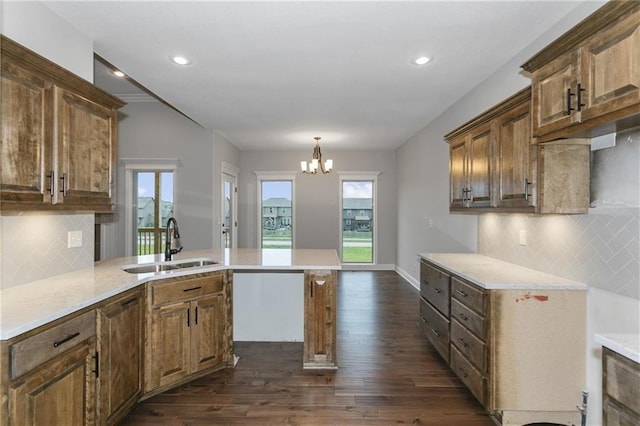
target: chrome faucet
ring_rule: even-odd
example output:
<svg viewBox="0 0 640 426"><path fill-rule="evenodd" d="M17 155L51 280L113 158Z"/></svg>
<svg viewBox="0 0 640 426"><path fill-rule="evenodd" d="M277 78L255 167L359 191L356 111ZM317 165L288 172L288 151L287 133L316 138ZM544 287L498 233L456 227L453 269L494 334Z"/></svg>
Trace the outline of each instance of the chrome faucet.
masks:
<svg viewBox="0 0 640 426"><path fill-rule="evenodd" d="M173 216L167 220L165 238L166 242L165 255L165 261L171 261L173 254L179 253L183 248L180 241L180 237L177 220ZM171 222L173 225L173 233L170 233Z"/></svg>

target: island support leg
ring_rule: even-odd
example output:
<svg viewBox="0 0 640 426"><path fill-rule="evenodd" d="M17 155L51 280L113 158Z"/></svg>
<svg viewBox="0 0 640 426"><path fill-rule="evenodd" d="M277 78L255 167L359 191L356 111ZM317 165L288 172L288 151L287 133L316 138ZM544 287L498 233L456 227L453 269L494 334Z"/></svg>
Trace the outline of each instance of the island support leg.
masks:
<svg viewBox="0 0 640 426"><path fill-rule="evenodd" d="M304 297L305 301L304 314L304 344L303 365L304 369L337 369L336 354L336 342L337 338L336 325L337 303L337 270L305 270L304 275Z"/></svg>

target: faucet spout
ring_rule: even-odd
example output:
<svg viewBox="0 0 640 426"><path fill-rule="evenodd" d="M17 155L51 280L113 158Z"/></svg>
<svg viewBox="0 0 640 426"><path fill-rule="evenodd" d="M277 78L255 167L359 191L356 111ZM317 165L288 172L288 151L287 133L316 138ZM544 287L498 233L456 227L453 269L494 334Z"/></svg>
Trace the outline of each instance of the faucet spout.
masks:
<svg viewBox="0 0 640 426"><path fill-rule="evenodd" d="M180 241L180 237L177 220L173 216L167 220L165 232L165 261L171 261L173 254L179 253L183 248ZM170 234L171 226L173 223L173 232Z"/></svg>

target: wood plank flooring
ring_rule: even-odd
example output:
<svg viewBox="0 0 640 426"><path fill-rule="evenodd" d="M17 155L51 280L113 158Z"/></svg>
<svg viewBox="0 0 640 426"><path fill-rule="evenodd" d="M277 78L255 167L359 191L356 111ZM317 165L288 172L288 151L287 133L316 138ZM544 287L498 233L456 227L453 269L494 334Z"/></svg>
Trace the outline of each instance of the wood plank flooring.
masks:
<svg viewBox="0 0 640 426"><path fill-rule="evenodd" d="M142 402L123 420L122 425L376 425L407 424L449 426L491 426L495 425L481 406L455 376L422 335L418 321L418 292L395 272L339 272L338 291L338 371L302 371L302 343L235 342L234 351L241 358L235 369L228 369L200 379Z"/></svg>

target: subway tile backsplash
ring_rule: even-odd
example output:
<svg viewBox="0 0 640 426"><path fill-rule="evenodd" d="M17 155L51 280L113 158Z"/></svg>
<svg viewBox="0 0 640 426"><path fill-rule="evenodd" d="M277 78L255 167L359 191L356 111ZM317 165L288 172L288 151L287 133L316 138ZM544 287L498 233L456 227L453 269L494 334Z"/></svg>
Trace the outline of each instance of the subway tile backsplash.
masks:
<svg viewBox="0 0 640 426"><path fill-rule="evenodd" d="M0 257L2 261L0 272L0 288L3 289L29 282L74 271L80 269L93 266L94 258L94 214L86 214L30 213L26 214L7 215L0 217L2 224L0 235ZM82 231L82 247L72 248L67 248L67 239L69 231Z"/></svg>
<svg viewBox="0 0 640 426"><path fill-rule="evenodd" d="M514 214L487 214L479 215L478 238L478 251L482 254L585 283L614 293L640 300L640 208L634 206L628 208L591 208L588 215L546 215L542 216ZM525 232L527 245L520 245L521 230Z"/></svg>

